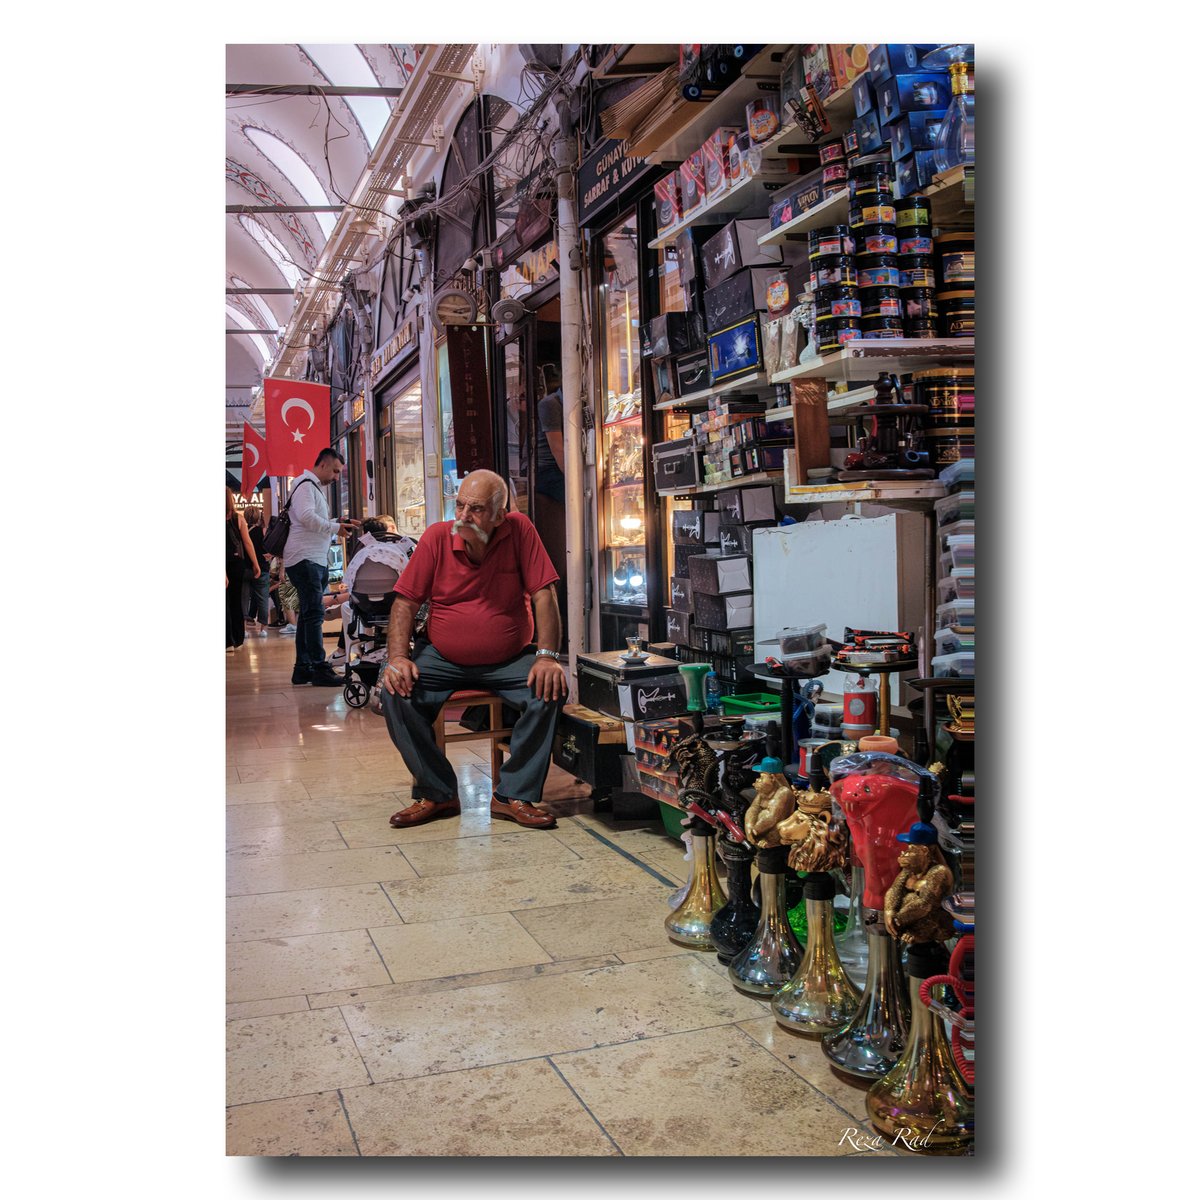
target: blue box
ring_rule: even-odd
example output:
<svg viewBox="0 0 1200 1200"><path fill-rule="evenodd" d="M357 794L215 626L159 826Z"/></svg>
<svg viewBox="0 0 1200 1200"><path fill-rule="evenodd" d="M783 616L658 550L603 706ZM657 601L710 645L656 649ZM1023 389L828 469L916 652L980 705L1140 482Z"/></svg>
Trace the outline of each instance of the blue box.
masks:
<svg viewBox="0 0 1200 1200"><path fill-rule="evenodd" d="M949 106L951 98L950 80L948 72L921 72L895 76L883 83L877 90L880 123L886 125L898 120L901 115L908 112L944 110Z"/></svg>
<svg viewBox="0 0 1200 1200"><path fill-rule="evenodd" d="M902 113L900 117L886 128L890 142L893 161L898 161L909 156L918 150L929 150L934 148L945 110L934 109L917 112Z"/></svg>
<svg viewBox="0 0 1200 1200"><path fill-rule="evenodd" d="M854 126L858 138L860 154L865 155L871 154L882 150L885 144L877 111L855 119Z"/></svg>
<svg viewBox="0 0 1200 1200"><path fill-rule="evenodd" d="M874 47L869 53L868 77L873 85L877 86L895 75L919 69L921 60L925 54L937 47L932 44L911 44L905 45L881 44Z"/></svg>
<svg viewBox="0 0 1200 1200"><path fill-rule="evenodd" d="M710 375L714 385L729 379L758 372L763 367L762 344L757 313L746 319L714 334L708 338Z"/></svg>
<svg viewBox="0 0 1200 1200"><path fill-rule="evenodd" d="M936 169L934 162L934 150L921 150L895 163L895 198L903 198L931 184Z"/></svg>
<svg viewBox="0 0 1200 1200"><path fill-rule="evenodd" d="M852 84L856 118L866 116L875 106L874 93L868 73L863 73L856 78Z"/></svg>

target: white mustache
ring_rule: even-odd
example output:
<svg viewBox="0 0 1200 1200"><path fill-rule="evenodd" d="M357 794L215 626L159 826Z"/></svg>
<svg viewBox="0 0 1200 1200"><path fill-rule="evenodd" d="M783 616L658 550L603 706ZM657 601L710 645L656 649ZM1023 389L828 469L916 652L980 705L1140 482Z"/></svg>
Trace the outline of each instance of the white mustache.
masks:
<svg viewBox="0 0 1200 1200"><path fill-rule="evenodd" d="M470 529L471 533L486 545L490 538L490 534L476 526L470 525L466 522L460 519L456 519L453 524L452 531L461 535L464 529Z"/></svg>

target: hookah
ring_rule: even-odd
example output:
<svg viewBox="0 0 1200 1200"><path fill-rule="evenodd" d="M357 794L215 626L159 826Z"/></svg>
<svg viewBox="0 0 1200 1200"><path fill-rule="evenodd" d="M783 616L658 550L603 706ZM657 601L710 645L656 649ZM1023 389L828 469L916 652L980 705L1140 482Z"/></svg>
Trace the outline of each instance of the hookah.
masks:
<svg viewBox="0 0 1200 1200"><path fill-rule="evenodd" d="M935 942L921 942L910 947L907 964L912 1012L910 1032L901 1057L887 1075L873 1084L866 1095L866 1112L875 1129L910 1150L930 1154L961 1154L972 1145L974 1134L974 1111L966 1082L955 1061L941 1020L921 999L927 982L944 976L949 959L944 947Z"/></svg>
<svg viewBox="0 0 1200 1200"><path fill-rule="evenodd" d="M721 887L716 868L714 820L695 799L713 794L718 787L719 767L716 755L703 739L704 702L703 682L712 664L692 663L680 666L687 695L687 707L692 719L693 733L672 747L671 760L680 772L680 796L691 816L684 821L691 833L693 861L690 883L682 900L664 919L664 926L670 939L696 949L717 949L710 935L713 915L727 904L728 899Z"/></svg>
<svg viewBox="0 0 1200 1200"><path fill-rule="evenodd" d="M772 996L771 1005L778 1023L802 1033L820 1035L843 1028L858 1006L862 993L843 968L834 945L832 923L832 900L835 890L834 881L826 871L814 871L808 875L804 885L808 936L803 960L794 977Z"/></svg>
<svg viewBox="0 0 1200 1200"><path fill-rule="evenodd" d="M868 953L866 982L859 1006L842 1030L830 1033L822 1039L822 1049L836 1074L858 1084L871 1084L885 1076L901 1057L909 1033L909 998L900 969L900 946L881 919L887 889L897 876L901 844L896 839L922 811L931 815L936 787L936 775L908 760L887 751L869 750L843 756L830 763L831 793L846 816L854 849L862 865L862 900ZM895 747L894 739L878 739L878 744Z"/></svg>

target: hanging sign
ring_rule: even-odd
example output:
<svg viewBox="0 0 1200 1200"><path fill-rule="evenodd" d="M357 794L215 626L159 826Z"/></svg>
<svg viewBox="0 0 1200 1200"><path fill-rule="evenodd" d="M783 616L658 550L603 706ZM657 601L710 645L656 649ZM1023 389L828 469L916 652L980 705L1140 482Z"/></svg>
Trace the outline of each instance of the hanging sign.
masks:
<svg viewBox="0 0 1200 1200"><path fill-rule="evenodd" d="M661 169L644 158L630 155L627 140L606 139L583 162L578 173L578 196L579 226L585 226L634 184Z"/></svg>
<svg viewBox="0 0 1200 1200"><path fill-rule="evenodd" d="M376 382L386 367L390 366L393 361L415 349L417 344L416 320L409 316L398 328L389 340L373 354L370 361L369 378L372 385Z"/></svg>
<svg viewBox="0 0 1200 1200"><path fill-rule="evenodd" d="M447 349L457 470L461 476L475 469L494 469L491 408L486 366L486 331L483 327L447 325L446 329Z"/></svg>

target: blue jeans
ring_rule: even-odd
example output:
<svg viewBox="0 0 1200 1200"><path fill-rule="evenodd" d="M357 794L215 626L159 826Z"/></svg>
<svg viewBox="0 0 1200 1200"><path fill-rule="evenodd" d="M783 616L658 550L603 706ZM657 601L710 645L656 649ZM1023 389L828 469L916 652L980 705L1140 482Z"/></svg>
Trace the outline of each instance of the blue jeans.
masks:
<svg viewBox="0 0 1200 1200"><path fill-rule="evenodd" d="M299 610L297 630L295 637L295 668L309 671L325 661L322 629L324 618L322 598L328 579L328 567L308 560L302 561L286 568L287 577L296 589L298 596Z"/></svg>

